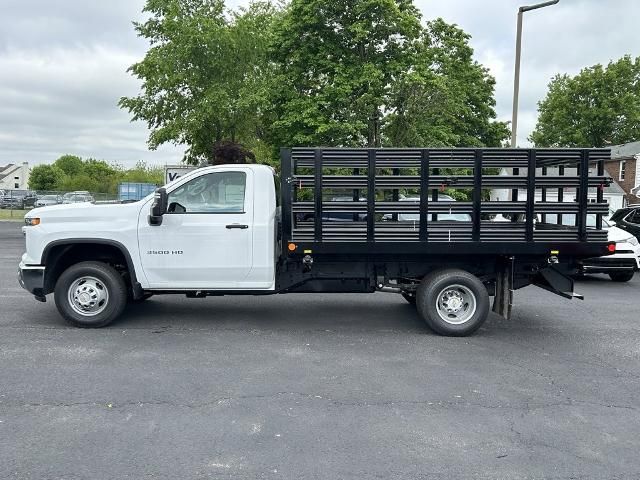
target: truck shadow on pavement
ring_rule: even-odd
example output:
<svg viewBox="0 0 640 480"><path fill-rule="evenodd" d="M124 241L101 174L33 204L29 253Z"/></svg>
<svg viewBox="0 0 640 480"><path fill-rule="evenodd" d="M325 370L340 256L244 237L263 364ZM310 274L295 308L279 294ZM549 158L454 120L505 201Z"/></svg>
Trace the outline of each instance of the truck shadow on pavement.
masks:
<svg viewBox="0 0 640 480"><path fill-rule="evenodd" d="M347 294L322 296L303 294L293 303L290 296L238 297L210 297L203 299L187 299L175 296L154 297L142 304L131 305L119 319L107 328L130 329L149 329L156 333L181 330L225 331L230 330L253 332L289 332L310 331L340 333L378 333L382 332L416 334L425 334L443 338L431 331L419 316L414 306L410 305L397 295L376 293L372 295ZM505 320L491 312L486 323L474 336L491 337L510 337L516 332L521 340L530 340L534 337L552 335L553 331L548 328L552 319L538 317L523 308L524 311L516 312L512 320Z"/></svg>
<svg viewBox="0 0 640 480"><path fill-rule="evenodd" d="M160 326L176 329L193 329L284 330L326 330L365 331L376 330L429 332L413 306L409 305L399 296L388 294L374 294L370 295L350 294L313 295L301 294L293 302L291 296L271 296L255 297L237 296L209 297L202 299L188 299L177 296L162 296L154 297L141 304L130 305L119 319L110 326L118 328L156 328Z"/></svg>

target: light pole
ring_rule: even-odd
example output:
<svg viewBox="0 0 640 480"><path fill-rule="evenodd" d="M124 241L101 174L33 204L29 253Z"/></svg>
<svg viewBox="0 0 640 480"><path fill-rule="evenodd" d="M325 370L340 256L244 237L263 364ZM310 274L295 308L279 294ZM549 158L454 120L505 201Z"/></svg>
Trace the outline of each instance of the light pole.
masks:
<svg viewBox="0 0 640 480"><path fill-rule="evenodd" d="M511 148L516 148L518 106L519 92L520 68L521 48L522 26L523 13L529 11L557 4L561 0L552 0L533 5L519 7L517 22L516 50L515 63L514 86L513 102L512 123Z"/></svg>

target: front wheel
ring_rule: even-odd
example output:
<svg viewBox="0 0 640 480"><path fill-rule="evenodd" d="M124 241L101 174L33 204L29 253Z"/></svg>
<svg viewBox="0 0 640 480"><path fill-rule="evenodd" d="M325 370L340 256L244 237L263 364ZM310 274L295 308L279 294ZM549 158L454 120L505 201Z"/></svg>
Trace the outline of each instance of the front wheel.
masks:
<svg viewBox="0 0 640 480"><path fill-rule="evenodd" d="M476 331L486 320L489 310L489 297L486 287L477 277L466 271L457 269L448 269L433 272L424 278L418 288L416 305L420 314L430 328L437 333L448 336L466 336Z"/></svg>
<svg viewBox="0 0 640 480"><path fill-rule="evenodd" d="M612 281L617 282L627 282L631 280L634 276L634 271L629 271L631 272L621 272L609 273L609 275Z"/></svg>
<svg viewBox="0 0 640 480"><path fill-rule="evenodd" d="M106 326L114 320L122 313L127 301L127 288L122 276L110 265L100 262L83 262L70 266L57 280L54 292L54 297L57 309L64 318L75 326L87 328L96 328Z"/></svg>

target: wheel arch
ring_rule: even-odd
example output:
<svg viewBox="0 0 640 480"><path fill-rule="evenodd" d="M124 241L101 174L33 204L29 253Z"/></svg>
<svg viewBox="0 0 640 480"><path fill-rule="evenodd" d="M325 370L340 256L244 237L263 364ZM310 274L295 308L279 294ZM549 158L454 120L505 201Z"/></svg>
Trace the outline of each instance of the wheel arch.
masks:
<svg viewBox="0 0 640 480"><path fill-rule="evenodd" d="M70 238L53 241L46 245L42 253L40 264L45 266L44 291L48 293L52 292L56 281L64 270L75 263L91 260L106 261L106 263L121 263L126 267L127 279L135 300L143 295L142 287L138 281L134 264L130 253L124 244L115 240L90 238Z"/></svg>

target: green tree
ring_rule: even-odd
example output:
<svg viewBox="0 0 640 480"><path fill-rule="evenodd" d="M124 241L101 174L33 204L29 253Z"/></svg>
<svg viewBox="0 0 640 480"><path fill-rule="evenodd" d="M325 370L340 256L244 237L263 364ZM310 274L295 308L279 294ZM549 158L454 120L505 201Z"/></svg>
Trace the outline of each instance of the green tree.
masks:
<svg viewBox="0 0 640 480"><path fill-rule="evenodd" d="M130 112L135 120L145 120L151 131L148 143L151 150L167 142L188 146L184 160L193 164L213 160L214 143L226 140L234 142L254 141L261 133L260 121L265 99L265 80L270 70L267 54L271 25L278 11L268 3L257 2L236 12L226 12L223 0L147 0L144 11L151 16L145 23L134 23L137 34L148 40L151 46L143 60L131 66L129 71L142 81L142 91L137 97L123 97L118 104Z"/></svg>
<svg viewBox="0 0 640 480"><path fill-rule="evenodd" d="M275 143L285 145L380 146L382 122L392 80L407 68L404 46L418 38L421 29L418 11L409 0L293 0L280 24L276 26L273 47L273 57L278 66L273 99L275 120L272 126Z"/></svg>
<svg viewBox="0 0 640 480"><path fill-rule="evenodd" d="M81 174L83 170L84 165L81 157L73 155L66 154L58 158L53 164L66 175L72 176Z"/></svg>
<svg viewBox="0 0 640 480"><path fill-rule="evenodd" d="M410 68L403 72L392 86L391 109L385 132L389 146L498 146L510 135L506 123L496 121L494 91L495 81L486 68L473 60L473 50L469 44L470 36L456 26L447 24L441 18L427 23L419 39L406 54L411 60Z"/></svg>
<svg viewBox="0 0 640 480"><path fill-rule="evenodd" d="M113 194L117 193L118 183L127 182L162 184L164 180L164 168L159 166L150 166L143 162L138 162L134 168L125 169L118 165L103 160L87 159L71 155L63 155L51 165L38 165L31 170L29 182L29 188L37 190L48 190L69 191L84 190L96 193L104 193ZM60 166L61 165L73 174L67 174Z"/></svg>
<svg viewBox="0 0 640 480"><path fill-rule="evenodd" d="M495 121L494 81L485 68L473 61L468 34L440 19L421 26L419 13L410 0L293 0L280 24L276 26L273 47L273 57L278 67L272 101L274 121L272 125L273 143L284 145L378 146L497 145L509 135L506 125Z"/></svg>
<svg viewBox="0 0 640 480"><path fill-rule="evenodd" d="M120 180L121 182L144 183L152 183L156 185L163 185L165 175L164 168L159 166L149 166L143 161L139 161L134 168L123 171Z"/></svg>
<svg viewBox="0 0 640 480"><path fill-rule="evenodd" d="M29 177L29 188L33 190L57 190L60 186L60 184L64 176L64 172L54 165L41 164L36 166L31 169Z"/></svg>
<svg viewBox="0 0 640 480"><path fill-rule="evenodd" d="M556 75L550 83L546 97L538 103L539 116L536 128L529 138L537 147L603 147L609 144L620 144L640 139L640 57L633 59L628 55L616 61L611 62L605 67L599 64L585 69L575 76L563 75Z"/></svg>

